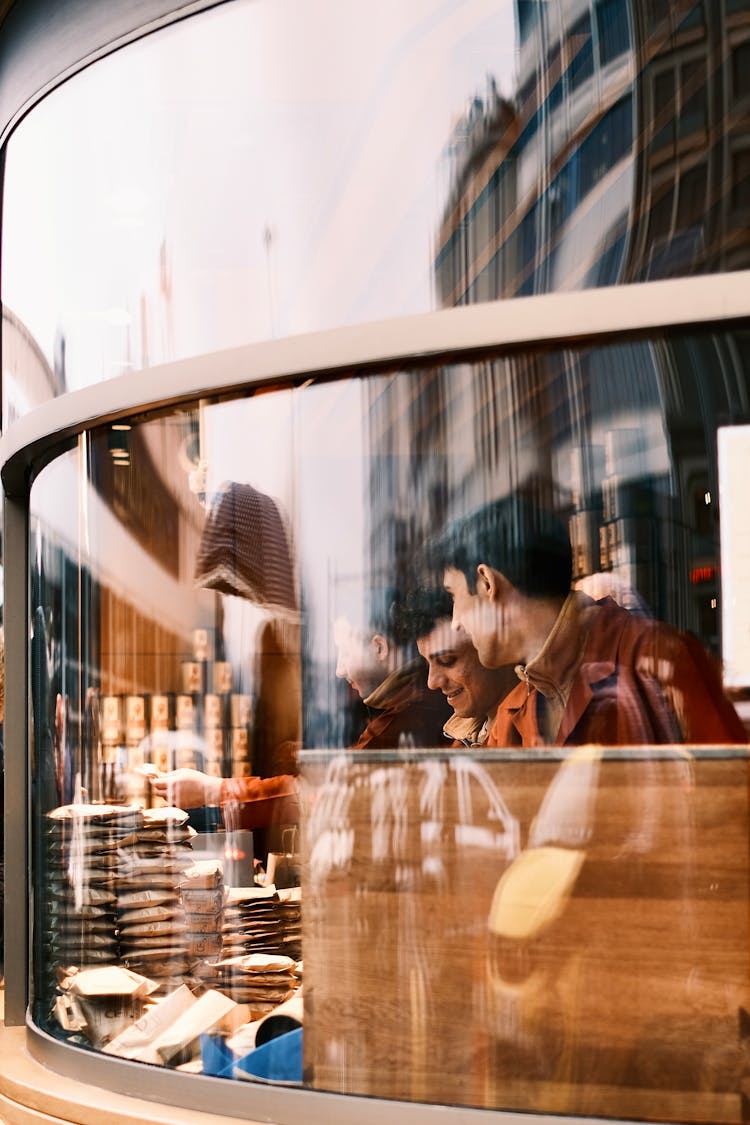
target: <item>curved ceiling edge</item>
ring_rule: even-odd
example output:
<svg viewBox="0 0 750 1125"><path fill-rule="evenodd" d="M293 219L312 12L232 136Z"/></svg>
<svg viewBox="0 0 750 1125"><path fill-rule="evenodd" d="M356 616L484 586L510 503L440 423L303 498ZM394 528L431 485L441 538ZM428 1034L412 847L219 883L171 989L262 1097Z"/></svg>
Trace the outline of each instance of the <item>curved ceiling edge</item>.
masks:
<svg viewBox="0 0 750 1125"><path fill-rule="evenodd" d="M434 358L460 352L466 354L536 344L548 346L663 328L692 327L750 317L750 270L735 273L656 282L562 294L552 294L466 306L254 344L190 358L114 378L47 401L12 424L0 440L0 470L6 495L23 496L30 467L46 450L95 423L110 421L147 409L156 409L257 384L294 380Z"/></svg>
<svg viewBox="0 0 750 1125"><path fill-rule="evenodd" d="M0 146L4 144L19 121L38 101L71 76L105 55L161 27L221 3L226 0L118 0L111 0L106 4L93 4L86 0L60 0L52 6L47 0L15 0L2 23L0 38Z"/></svg>

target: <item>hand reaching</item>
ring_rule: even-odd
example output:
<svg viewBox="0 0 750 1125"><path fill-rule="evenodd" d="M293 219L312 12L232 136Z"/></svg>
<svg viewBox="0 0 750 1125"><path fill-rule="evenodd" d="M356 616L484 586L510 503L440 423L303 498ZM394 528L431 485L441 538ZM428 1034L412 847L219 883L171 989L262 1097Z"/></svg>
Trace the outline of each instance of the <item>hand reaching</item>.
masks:
<svg viewBox="0 0 750 1125"><path fill-rule="evenodd" d="M221 778L211 777L197 770L182 768L150 778L152 789L155 795L165 799L169 805L184 809L188 809L219 804Z"/></svg>

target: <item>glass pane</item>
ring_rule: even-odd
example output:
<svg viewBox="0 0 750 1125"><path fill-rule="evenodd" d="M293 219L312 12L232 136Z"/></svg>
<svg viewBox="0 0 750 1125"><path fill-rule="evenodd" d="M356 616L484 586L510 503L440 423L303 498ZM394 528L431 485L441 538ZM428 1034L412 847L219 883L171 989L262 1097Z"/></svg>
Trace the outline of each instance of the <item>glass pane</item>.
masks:
<svg viewBox="0 0 750 1125"><path fill-rule="evenodd" d="M672 33L678 24L653 0L634 22L624 0L607 0L582 13L561 0L390 3L354 13L343 0L321 0L301 7L290 0L234 0L162 30L97 62L56 90L23 119L6 146L2 261L4 426L46 398L129 371L257 341L509 296L636 281L653 275L647 229L654 169L676 189L681 172L672 141L679 135L716 187L711 229L703 242L673 256L669 267L676 275L748 267L744 221L728 203L732 182L730 133L742 87L742 44L732 43L724 4L693 8L707 20L698 60L694 29L678 50Z"/></svg>
<svg viewBox="0 0 750 1125"><path fill-rule="evenodd" d="M627 7L618 0L602 0L596 6L595 10L599 48L599 62L604 65L626 52L630 46L630 36Z"/></svg>
<svg viewBox="0 0 750 1125"><path fill-rule="evenodd" d="M694 60L681 68L681 79L682 87L681 91L682 107L679 120L678 133L680 137L687 136L699 129L705 129L708 117L708 96L706 84L706 69L705 62L701 60Z"/></svg>
<svg viewBox="0 0 750 1125"><path fill-rule="evenodd" d="M570 30L567 41L569 62L569 80L571 89L575 89L592 76L594 69L594 62L590 15L587 13L579 18Z"/></svg>
<svg viewBox="0 0 750 1125"><path fill-rule="evenodd" d="M373 1097L633 1119L741 1123L745 1058L738 1038L750 1004L747 742L750 725L746 481L750 442L750 325L724 333L675 334L367 373L207 402L90 431L38 473L31 491L34 911L34 1020L50 1034L90 1050L232 1078L237 1073Z"/></svg>
<svg viewBox="0 0 750 1125"><path fill-rule="evenodd" d="M88 68L51 95L20 125L9 142L4 193L3 300L39 346L45 370L33 382L22 374L19 389L9 386L6 422L51 394L171 360L239 344L430 309L433 299L431 254L457 152L481 142L494 97L509 103L515 88L517 38L513 1L475 0L457 6L429 0L354 10L345 0L324 0L304 6L291 0L235 0L164 29ZM466 108L476 102L480 114L474 131Z"/></svg>

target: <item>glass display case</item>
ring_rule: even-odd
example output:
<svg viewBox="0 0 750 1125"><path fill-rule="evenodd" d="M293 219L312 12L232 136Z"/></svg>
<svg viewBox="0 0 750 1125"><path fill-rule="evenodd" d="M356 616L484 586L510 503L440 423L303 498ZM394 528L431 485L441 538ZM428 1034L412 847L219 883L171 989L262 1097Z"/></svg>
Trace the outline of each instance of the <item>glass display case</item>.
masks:
<svg viewBox="0 0 750 1125"><path fill-rule="evenodd" d="M750 729L746 480L750 447L750 252L746 182L750 103L741 65L750 41L748 6L633 4L422 3L354 13L334 0L308 5L232 0L161 29L102 58L42 99L6 142L2 237L4 558L10 683L20 686L7 725L12 889L27 907L10 952L29 972L9 982L10 1011L27 1008L29 1049L54 1068L120 1091L134 1088L173 1105L287 1121L385 1113L407 1122L433 1110L458 1123L486 1111L737 1125L746 1118L750 1000L748 733Z"/></svg>

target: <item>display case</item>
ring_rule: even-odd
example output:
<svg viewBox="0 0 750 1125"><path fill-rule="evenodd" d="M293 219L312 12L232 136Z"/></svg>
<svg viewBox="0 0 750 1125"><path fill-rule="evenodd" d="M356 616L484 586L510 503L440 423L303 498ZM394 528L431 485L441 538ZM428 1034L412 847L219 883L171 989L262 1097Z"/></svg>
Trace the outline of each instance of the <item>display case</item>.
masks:
<svg viewBox="0 0 750 1125"><path fill-rule="evenodd" d="M347 5L235 1L169 12L125 30L119 4L99 31L85 5L65 17L89 53L4 136L2 384L6 667L6 1024L26 1024L27 1050L53 1072L195 1112L280 1121L469 1119L520 1114L737 1125L746 1118L750 1013L748 734L750 727L746 481L750 442L750 246L747 234L748 95L741 64L750 43L750 14L742 3L662 11L650 3L413 5L353 13ZM7 24L20 61L30 52L18 11Z"/></svg>

